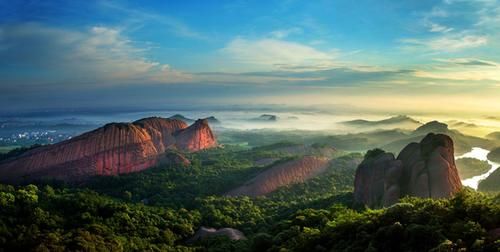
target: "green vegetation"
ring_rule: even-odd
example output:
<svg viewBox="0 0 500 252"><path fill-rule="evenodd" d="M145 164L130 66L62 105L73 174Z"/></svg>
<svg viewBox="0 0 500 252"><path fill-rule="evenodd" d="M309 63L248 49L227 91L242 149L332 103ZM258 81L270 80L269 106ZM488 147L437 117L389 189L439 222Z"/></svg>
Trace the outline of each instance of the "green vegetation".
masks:
<svg viewBox="0 0 500 252"><path fill-rule="evenodd" d="M479 182L478 189L479 191L490 192L496 192L496 193L500 192L500 169L497 169L485 179Z"/></svg>
<svg viewBox="0 0 500 252"><path fill-rule="evenodd" d="M196 211L189 211L181 208L177 210L145 206L141 204L128 204L98 194L92 191L86 190L54 189L47 185L41 190L33 185L15 188L11 186L1 185L0 190L0 247L6 251L123 251L167 250L175 247L177 242L188 237L193 234L193 230L200 221L200 214Z"/></svg>
<svg viewBox="0 0 500 252"><path fill-rule="evenodd" d="M8 146L0 146L0 154L3 154L8 152L12 150L21 147L19 146L12 145Z"/></svg>
<svg viewBox="0 0 500 252"><path fill-rule="evenodd" d="M500 163L500 147L498 147L493 149L492 149L488 155L489 156L487 156L489 160L495 162Z"/></svg>
<svg viewBox="0 0 500 252"><path fill-rule="evenodd" d="M429 250L444 251L466 249L481 251L493 251L499 244L490 237L487 232L500 226L500 197L464 190L451 200L436 200L407 198L401 203L390 208L377 210L353 208L353 198L352 194L355 169L364 157L360 153L343 154L333 159L330 166L322 175L302 183L284 187L264 197L227 197L223 194L271 166L262 167L254 166L255 161L264 158L277 158L281 163L297 156L274 151L291 143L280 143L274 145L251 149L230 145L221 148L187 155L193 164L188 167L167 166L153 168L142 172L113 177L99 177L79 186L45 182L34 185L18 186L0 185L0 248L6 251L228 251L358 251L367 249L381 251ZM231 241L224 237L215 237L191 244L187 241L202 226L217 228L231 227L242 231L249 240ZM314 148L323 148L330 145L318 144ZM376 150L365 155L377 155Z"/></svg>
<svg viewBox="0 0 500 252"><path fill-rule="evenodd" d="M43 145L37 144L35 144L28 147L19 147L8 150L10 151L4 152L0 152L0 161L13 157L17 156L25 152L42 146Z"/></svg>
<svg viewBox="0 0 500 252"><path fill-rule="evenodd" d="M199 206L191 210L159 207L127 202L107 197L89 190L57 189L47 186L40 189L33 185L16 188L2 185L0 189L0 247L8 251L145 251L198 250L205 246L213 251L308 251L312 248L319 251L337 250L360 251L367 249L381 251L447 251L464 249L476 251L494 251L500 244L487 233L500 225L500 198L465 190L449 200L438 200L406 198L400 203L389 208L377 210L361 209L352 209L345 197L325 199L321 204L302 205L300 209L293 207L293 203L265 198L251 199L247 197L232 198L217 196L204 197L198 200ZM193 244L185 243L200 225L216 227L235 227L246 233L248 241L231 241L221 236Z"/></svg>
<svg viewBox="0 0 500 252"><path fill-rule="evenodd" d="M500 223L500 198L464 190L449 200L438 200L411 198L406 198L392 207L379 210L365 210L357 211L341 205L334 205L329 208L317 210L309 209L298 211L289 218L278 223L269 237L268 251L281 251L285 250L298 251L309 251L313 248L317 251L458 251L497 251L500 241L488 236L487 231L498 227Z"/></svg>
<svg viewBox="0 0 500 252"><path fill-rule="evenodd" d="M491 169L491 165L486 161L479 160L474 158L461 158L456 160L456 165L459 172L459 175L461 179L465 179L473 177L484 173Z"/></svg>

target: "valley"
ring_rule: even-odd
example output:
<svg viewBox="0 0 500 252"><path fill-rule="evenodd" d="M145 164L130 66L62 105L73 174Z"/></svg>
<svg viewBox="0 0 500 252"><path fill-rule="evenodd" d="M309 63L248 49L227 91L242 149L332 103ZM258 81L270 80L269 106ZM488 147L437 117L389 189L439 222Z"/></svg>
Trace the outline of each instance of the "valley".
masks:
<svg viewBox="0 0 500 252"><path fill-rule="evenodd" d="M180 114L173 119L149 118L138 120L132 124L109 124L92 132L106 137L109 127L121 129L137 125L149 132L166 132L161 135L150 133L151 148L165 152L166 157L144 166L141 160L137 165L143 168L122 173L67 173L78 163L65 161L56 168L47 165L47 172L57 169L66 176L53 176L50 172L37 178L22 175L23 180L9 180L3 173L1 186L2 208L3 224L15 233L23 233L25 238L13 237L11 232L2 234L4 248L30 250L35 247L55 250L59 247L74 250L86 249L100 243L109 250L177 249L181 250L209 248L215 251L273 251L282 248L302 250L310 246L320 246L326 249L363 247L367 246L392 251L403 249L407 246L425 249L452 246L472 247L481 238L485 249L493 249L495 237L490 235L500 223L498 191L476 192L483 180L493 173L496 164L486 160L488 151L477 146L490 147L499 143L494 140L470 136L455 130L449 130L447 125L434 122L415 125L415 129L400 129L396 123L392 128L337 135L322 131L259 129L245 130L224 128L224 119L215 123L179 120ZM455 145L454 155L457 160L467 158L488 161L492 166L487 170L476 168L477 163L458 164L455 172L475 174L470 178L462 179L463 189L452 189L451 194L435 194L448 199L391 198L395 189L390 189L385 195L386 208L371 210L365 206L379 208L381 203L360 203L357 197L355 177L360 166L368 157L367 151L378 148L390 150L423 139L428 133L448 134ZM22 166L25 158L87 138L85 134L57 144L6 154L0 162L0 172ZM452 241L473 227L465 227L460 216L452 212L462 210L481 203L481 216L491 216L491 219L471 219L476 233L460 244ZM379 233L391 229L399 229L411 239L403 243L377 243L381 237ZM439 215L431 228L426 218L415 220L401 218L399 213L415 219L424 212L438 214L442 207L454 210L447 215ZM411 243L420 233L434 232L436 239L425 245ZM423 196L421 184L415 180L412 189L398 189L402 195ZM366 192L378 201L379 184L363 182ZM367 228L365 238L350 238L348 230L356 226L358 230ZM120 171L120 162L126 162L117 157L109 159L106 165ZM126 146L134 141L115 140L114 149L132 149ZM134 155L145 152L132 151L125 160L139 160ZM378 222L379 218L392 219L400 223L397 227L391 222ZM440 181L424 190L446 186ZM183 129L178 133L169 126L171 122ZM87 166L81 163L79 170L94 169L92 165ZM25 228L28 223L33 223L38 231ZM373 218L377 219L375 226L366 226ZM102 159L99 150L94 158ZM336 244L328 243L328 239L335 239ZM76 147L81 151L88 152L82 147ZM124 133L111 133L116 137ZM443 241L452 239L451 245Z"/></svg>

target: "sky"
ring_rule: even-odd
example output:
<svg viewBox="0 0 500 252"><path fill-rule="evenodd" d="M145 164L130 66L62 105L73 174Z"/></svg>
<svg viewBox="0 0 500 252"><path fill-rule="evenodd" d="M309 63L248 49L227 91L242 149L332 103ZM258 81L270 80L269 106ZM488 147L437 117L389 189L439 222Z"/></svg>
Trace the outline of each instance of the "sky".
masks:
<svg viewBox="0 0 500 252"><path fill-rule="evenodd" d="M261 106L266 105L318 107L334 110L358 110L421 114L497 115L500 108L500 0L422 0L296 1L292 0L272 1L53 1L16 1L0 0L0 111L15 112L57 109L167 108L171 106L229 106L238 105Z"/></svg>

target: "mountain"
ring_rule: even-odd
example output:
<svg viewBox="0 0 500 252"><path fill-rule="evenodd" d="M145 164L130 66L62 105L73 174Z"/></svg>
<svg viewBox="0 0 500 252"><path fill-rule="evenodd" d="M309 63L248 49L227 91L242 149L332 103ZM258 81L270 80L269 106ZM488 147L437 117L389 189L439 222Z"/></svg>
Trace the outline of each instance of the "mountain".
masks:
<svg viewBox="0 0 500 252"><path fill-rule="evenodd" d="M500 141L500 132L493 132L487 135L486 134L486 138L497 141Z"/></svg>
<svg viewBox="0 0 500 252"><path fill-rule="evenodd" d="M215 124L219 124L221 123L216 117L212 116L205 118L209 123L213 125Z"/></svg>
<svg viewBox="0 0 500 252"><path fill-rule="evenodd" d="M23 182L40 179L50 178L67 181L80 181L96 175L114 175L140 171L156 165L161 162L173 163L177 160L184 164L189 163L181 157L172 156L166 152L170 150L178 150L188 152L194 152L209 148L215 147L217 142L206 120L199 120L189 127L181 120L152 117L138 120L132 123L111 123L66 141L33 149L25 152L19 156L3 160L0 164L0 179L4 181Z"/></svg>
<svg viewBox="0 0 500 252"><path fill-rule="evenodd" d="M452 196L461 189L462 186L455 163L453 140L448 135L430 133L419 143L410 143L402 150L396 160L393 154L380 150L369 151L356 171L354 191L355 202L373 207L389 206L398 202L401 197L408 196L413 196L425 198L448 198Z"/></svg>
<svg viewBox="0 0 500 252"><path fill-rule="evenodd" d="M478 128L479 126L477 124L464 122L455 120L452 120L447 122L448 125L453 128Z"/></svg>
<svg viewBox="0 0 500 252"><path fill-rule="evenodd" d="M242 196L242 195L254 197L268 194L283 186L303 182L325 171L329 163L329 159L311 156L305 156L298 159L289 161L275 165L245 183L241 186L228 192L227 195L232 196Z"/></svg>
<svg viewBox="0 0 500 252"><path fill-rule="evenodd" d="M500 182L499 184L500 178L500 169L497 169L492 173L485 179L479 182L478 189L479 191L486 192L500 192Z"/></svg>
<svg viewBox="0 0 500 252"><path fill-rule="evenodd" d="M449 131L448 126L447 124L439 122L440 121L431 121L417 128L414 132L414 134L425 134L431 132L440 133L444 133Z"/></svg>
<svg viewBox="0 0 500 252"><path fill-rule="evenodd" d="M259 117L251 119L253 121L257 121L270 122L274 122L278 120L278 117L275 115L267 114L263 114L259 116Z"/></svg>
<svg viewBox="0 0 500 252"><path fill-rule="evenodd" d="M171 119L175 119L180 120L188 124L189 125L195 122L196 120L186 117L180 114L176 114L168 118ZM219 124L221 123L218 119L213 116L208 116L210 117L203 118L206 119L210 124L214 125L215 124Z"/></svg>
<svg viewBox="0 0 500 252"><path fill-rule="evenodd" d="M174 133L174 136L176 140L176 147L182 150L195 151L201 150L209 148L215 147L217 144L215 136L212 132L207 119L199 119L193 124L187 128L181 129Z"/></svg>
<svg viewBox="0 0 500 252"><path fill-rule="evenodd" d="M385 119L377 121L372 121L360 119L342 122L342 125L343 124L356 127L370 127L391 126L405 128L410 128L414 129L416 127L420 126L421 124L420 122L412 118L405 115L397 115L399 116L394 116L387 119Z"/></svg>
<svg viewBox="0 0 500 252"><path fill-rule="evenodd" d="M196 121L195 120L190 118L188 118L180 114L176 114L168 118L171 119L176 119L184 122L188 124L191 124Z"/></svg>
<svg viewBox="0 0 500 252"><path fill-rule="evenodd" d="M432 133L438 133L445 134L449 136L453 139L454 143L455 150L457 154L461 154L465 153L469 151L474 147L479 147L488 149L494 146L494 142L490 140L468 135L463 134L457 130L449 129L447 124L437 121L431 121L419 127L405 137L390 142L384 145L382 145L382 149L392 152L397 152L407 145L409 143L413 142L417 142L424 138L427 134Z"/></svg>
<svg viewBox="0 0 500 252"><path fill-rule="evenodd" d="M456 159L456 164L461 180L466 179L474 177L485 173L491 169L491 166L487 161L481 160L474 158L469 158L465 157L467 158L462 158Z"/></svg>
<svg viewBox="0 0 500 252"><path fill-rule="evenodd" d="M500 163L500 147L495 147L497 148L492 149L488 154L487 158L492 161L495 162Z"/></svg>

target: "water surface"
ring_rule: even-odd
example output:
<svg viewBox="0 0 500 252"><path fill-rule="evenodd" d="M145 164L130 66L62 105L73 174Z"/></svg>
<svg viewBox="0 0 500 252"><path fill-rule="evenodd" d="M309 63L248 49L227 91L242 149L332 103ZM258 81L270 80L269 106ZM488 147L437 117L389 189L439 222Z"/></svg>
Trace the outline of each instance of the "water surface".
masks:
<svg viewBox="0 0 500 252"><path fill-rule="evenodd" d="M463 158L474 158L479 160L486 161L491 165L491 169L484 173L480 175L478 175L468 179L462 180L462 184L466 186L468 186L476 190L480 181L485 179L490 175L497 169L500 167L500 163L493 162L489 160L488 161L487 155L488 155L490 151L482 148L477 147L473 147L471 151L460 156L456 157L456 159Z"/></svg>

